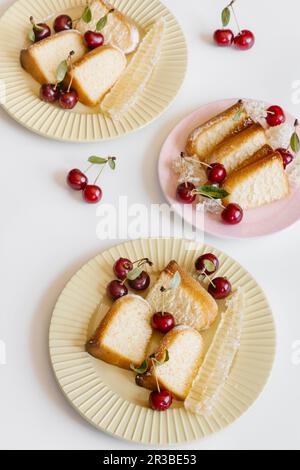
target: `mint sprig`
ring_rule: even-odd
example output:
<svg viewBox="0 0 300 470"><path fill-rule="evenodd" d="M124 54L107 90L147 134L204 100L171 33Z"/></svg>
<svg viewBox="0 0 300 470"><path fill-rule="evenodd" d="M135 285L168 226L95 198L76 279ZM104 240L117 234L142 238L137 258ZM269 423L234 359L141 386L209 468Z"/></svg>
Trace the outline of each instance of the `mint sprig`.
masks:
<svg viewBox="0 0 300 470"><path fill-rule="evenodd" d="M205 197L212 199L218 200L223 199L229 196L230 194L224 189L218 187L214 185L204 185L197 188L197 194L199 194Z"/></svg>

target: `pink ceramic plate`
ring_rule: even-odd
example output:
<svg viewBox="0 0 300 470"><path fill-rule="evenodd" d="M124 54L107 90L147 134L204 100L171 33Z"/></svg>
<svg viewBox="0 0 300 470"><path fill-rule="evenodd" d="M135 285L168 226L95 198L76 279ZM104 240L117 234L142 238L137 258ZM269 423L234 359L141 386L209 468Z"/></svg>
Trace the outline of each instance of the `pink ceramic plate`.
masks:
<svg viewBox="0 0 300 470"><path fill-rule="evenodd" d="M300 219L300 187L294 187L290 196L280 201L264 207L247 211L241 224L234 226L230 226L223 223L218 215L206 213L204 219L204 227L198 226L195 222L196 209L189 211L184 215L184 219L191 224L202 230L214 236L230 238L246 238L263 236L275 233L289 227ZM191 131L196 127L235 103L237 99L231 100L224 100L208 104L203 106L180 122L170 134L165 142L161 151L159 162L159 178L162 189L167 199L177 213L182 216L182 213L176 200L177 176L172 169L172 160L184 150L187 139ZM287 114L287 121L293 125L295 118Z"/></svg>

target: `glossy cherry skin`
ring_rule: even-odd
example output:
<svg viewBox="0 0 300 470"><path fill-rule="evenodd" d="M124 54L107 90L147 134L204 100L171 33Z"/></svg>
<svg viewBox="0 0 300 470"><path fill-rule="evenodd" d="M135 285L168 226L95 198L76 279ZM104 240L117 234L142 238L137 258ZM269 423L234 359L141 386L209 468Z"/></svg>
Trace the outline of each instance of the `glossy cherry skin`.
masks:
<svg viewBox="0 0 300 470"><path fill-rule="evenodd" d="M84 37L88 48L91 50L95 49L103 45L104 43L104 36L100 32L88 31L84 34Z"/></svg>
<svg viewBox="0 0 300 470"><path fill-rule="evenodd" d="M284 169L286 169L288 165L292 163L293 162L294 158L293 154L288 150L284 148L278 148L276 151L280 153L282 157L283 161Z"/></svg>
<svg viewBox="0 0 300 470"><path fill-rule="evenodd" d="M115 301L122 297L126 296L128 294L128 290L126 286L119 280L114 280L109 283L107 287L107 294L111 299Z"/></svg>
<svg viewBox="0 0 300 470"><path fill-rule="evenodd" d="M66 91L61 93L59 100L59 102L60 106L64 109L73 109L77 104L79 100L79 98L77 92L74 90L69 90L71 91Z"/></svg>
<svg viewBox="0 0 300 470"><path fill-rule="evenodd" d="M70 16L64 14L59 16L55 19L53 26L55 32L59 32L69 30L71 30L73 26L72 19Z"/></svg>
<svg viewBox="0 0 300 470"><path fill-rule="evenodd" d="M84 201L90 204L95 204L100 202L102 198L103 193L100 187L96 185L88 185L84 188L83 193L83 197Z"/></svg>
<svg viewBox="0 0 300 470"><path fill-rule="evenodd" d="M209 284L208 292L217 300L221 300L227 298L231 293L232 292L232 288L231 284L228 279L221 277L214 279L210 285Z"/></svg>
<svg viewBox="0 0 300 470"><path fill-rule="evenodd" d="M88 183L88 178L79 169L73 169L68 173L67 180L68 185L73 189L77 191L80 191L85 189Z"/></svg>
<svg viewBox="0 0 300 470"><path fill-rule="evenodd" d="M178 186L176 195L179 202L186 204L192 204L196 199L196 195L192 193L196 190L195 186L191 183L187 182L188 183L183 183Z"/></svg>
<svg viewBox="0 0 300 470"><path fill-rule="evenodd" d="M278 126L284 123L285 123L286 119L285 114L283 110L280 106L275 105L270 107L267 110L267 115L266 120L269 126L272 127Z"/></svg>
<svg viewBox="0 0 300 470"><path fill-rule="evenodd" d="M211 183L215 184L219 184L223 183L227 176L227 172L223 164L215 163L211 165L211 169L209 169L208 174L208 178Z"/></svg>
<svg viewBox="0 0 300 470"><path fill-rule="evenodd" d="M125 280L128 276L129 272L133 270L133 264L129 259L123 258L121 258L115 262L113 269L115 274L117 278L121 280Z"/></svg>
<svg viewBox="0 0 300 470"><path fill-rule="evenodd" d="M214 41L218 46L223 47L230 47L232 44L234 39L234 35L232 31L233 30L227 29L218 29L220 30L216 30L214 34Z"/></svg>
<svg viewBox="0 0 300 470"><path fill-rule="evenodd" d="M165 390L163 390L159 392L155 391L150 394L149 401L150 407L155 411L163 412L164 411L168 410L171 406L173 401L173 397L171 393Z"/></svg>
<svg viewBox="0 0 300 470"><path fill-rule="evenodd" d="M243 219L244 215L243 210L238 204L230 204L223 210L222 214L222 218L224 222L230 225L236 225L240 223Z"/></svg>
<svg viewBox="0 0 300 470"><path fill-rule="evenodd" d="M49 26L47 24L43 23L39 23L36 25L40 28L42 28L41 30L37 30L34 26L33 29L35 37L35 42L38 42L42 40L47 38L47 37L51 36L51 30Z"/></svg>
<svg viewBox="0 0 300 470"><path fill-rule="evenodd" d="M253 33L251 31L247 30L242 30L234 39L234 44L236 49L243 50L248 50L252 48L254 46L255 42L255 37Z"/></svg>
<svg viewBox="0 0 300 470"><path fill-rule="evenodd" d="M60 96L60 93L59 88L52 84L45 84L41 86L40 91L40 99L45 102L52 103L58 100Z"/></svg>
<svg viewBox="0 0 300 470"><path fill-rule="evenodd" d="M151 282L149 274L145 271L143 271L137 279L133 280L129 280L129 286L134 290L138 291L142 291L147 290Z"/></svg>
<svg viewBox="0 0 300 470"><path fill-rule="evenodd" d="M164 315L162 312L158 312L154 314L152 318L151 323L153 329L165 334L172 330L175 326L175 320L173 315L169 313L165 312Z"/></svg>
<svg viewBox="0 0 300 470"><path fill-rule="evenodd" d="M195 266L196 270L200 272L209 276L216 273L219 268L219 261L217 257L214 254L210 253L206 253L198 258L196 261ZM213 264L214 268L213 270L207 268L207 265L204 263L207 261Z"/></svg>

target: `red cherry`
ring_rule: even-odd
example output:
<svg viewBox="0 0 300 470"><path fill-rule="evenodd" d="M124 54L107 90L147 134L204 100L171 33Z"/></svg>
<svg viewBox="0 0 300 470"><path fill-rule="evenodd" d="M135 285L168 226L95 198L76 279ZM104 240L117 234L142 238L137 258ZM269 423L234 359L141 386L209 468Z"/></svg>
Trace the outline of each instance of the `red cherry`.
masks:
<svg viewBox="0 0 300 470"><path fill-rule="evenodd" d="M33 28L33 30L35 38L35 42L38 42L42 40L47 38L47 37L51 36L51 30L47 24L43 23L38 23L36 26L34 23Z"/></svg>
<svg viewBox="0 0 300 470"><path fill-rule="evenodd" d="M285 114L282 108L279 106L273 105L275 106L270 106L267 110L267 115L266 120L268 124L270 127L274 127L282 124L285 123L286 119Z"/></svg>
<svg viewBox="0 0 300 470"><path fill-rule="evenodd" d="M173 315L169 313L165 312L167 313L158 312L153 315L151 322L153 329L165 334L172 330L175 326L175 320Z"/></svg>
<svg viewBox="0 0 300 470"><path fill-rule="evenodd" d="M84 34L84 37L87 45L90 50L92 50L101 46L104 44L104 36L100 32L88 31Z"/></svg>
<svg viewBox="0 0 300 470"><path fill-rule="evenodd" d="M181 202L185 204L192 204L196 199L196 195L192 192L196 189L195 187L192 183L186 182L188 183L183 183L178 186L177 189L177 199Z"/></svg>
<svg viewBox="0 0 300 470"><path fill-rule="evenodd" d="M217 45L221 47L228 47L232 45L234 39L234 35L232 31L233 30L227 29L218 29L220 30L216 30L214 34L214 40Z"/></svg>
<svg viewBox="0 0 300 470"><path fill-rule="evenodd" d="M236 225L240 223L243 219L244 214L242 209L239 205L235 204L230 204L223 210L222 214L222 218L225 223L232 225Z"/></svg>
<svg viewBox="0 0 300 470"><path fill-rule="evenodd" d="M213 254L212 253L208 253L201 256L197 259L195 264L196 270L209 276L216 273L219 268L219 261L217 257Z"/></svg>
<svg viewBox="0 0 300 470"><path fill-rule="evenodd" d="M234 39L234 44L236 49L243 50L248 50L252 48L255 43L255 37L253 33L251 31L247 30L242 30Z"/></svg>
<svg viewBox="0 0 300 470"><path fill-rule="evenodd" d="M127 277L129 272L133 270L133 264L129 259L121 258L120 259L116 261L113 268L114 272L118 279L123 280L125 280Z"/></svg>
<svg viewBox="0 0 300 470"><path fill-rule="evenodd" d="M128 294L128 290L126 286L119 280L114 280L109 283L107 287L107 294L111 299L115 301L122 297L126 296Z"/></svg>
<svg viewBox="0 0 300 470"><path fill-rule="evenodd" d="M173 398L171 393L165 390L163 390L159 392L155 391L151 393L149 399L149 403L152 409L160 412L168 410L171 406L173 401Z"/></svg>
<svg viewBox="0 0 300 470"><path fill-rule="evenodd" d="M102 197L102 191L100 187L96 185L86 185L83 191L83 198L85 201L86 202L91 204L95 204L101 201Z"/></svg>
<svg viewBox="0 0 300 470"><path fill-rule="evenodd" d="M58 100L60 96L60 93L59 88L52 84L45 84L41 86L40 91L40 99L45 102L52 103Z"/></svg>
<svg viewBox="0 0 300 470"><path fill-rule="evenodd" d="M278 148L276 151L280 153L282 157L283 161L284 169L286 169L288 165L292 163L294 159L294 157L292 153L286 149L284 148Z"/></svg>
<svg viewBox="0 0 300 470"><path fill-rule="evenodd" d="M84 190L88 183L88 178L79 169L73 169L68 173L67 180L68 185L73 189L77 191Z"/></svg>
<svg viewBox="0 0 300 470"><path fill-rule="evenodd" d="M73 25L71 17L63 14L57 17L54 22L53 27L55 31L55 32L59 32L72 29Z"/></svg>
<svg viewBox="0 0 300 470"><path fill-rule="evenodd" d="M59 100L59 102L60 106L64 109L73 109L76 105L78 102L79 98L77 92L74 90L69 90L71 91L66 91L61 93Z"/></svg>
<svg viewBox="0 0 300 470"><path fill-rule="evenodd" d="M227 176L227 172L223 164L215 163L210 165L212 169L209 169L208 176L209 181L215 184L218 184L223 183Z"/></svg>
<svg viewBox="0 0 300 470"><path fill-rule="evenodd" d="M138 291L142 291L147 290L151 282L149 274L145 271L143 271L140 275L139 277L134 280L129 280L129 286L134 290Z"/></svg>
<svg viewBox="0 0 300 470"><path fill-rule="evenodd" d="M219 277L219 278L214 279L210 285L209 284L208 292L217 300L225 299L226 298L230 295L232 291L232 287L231 284L228 279L223 277Z"/></svg>

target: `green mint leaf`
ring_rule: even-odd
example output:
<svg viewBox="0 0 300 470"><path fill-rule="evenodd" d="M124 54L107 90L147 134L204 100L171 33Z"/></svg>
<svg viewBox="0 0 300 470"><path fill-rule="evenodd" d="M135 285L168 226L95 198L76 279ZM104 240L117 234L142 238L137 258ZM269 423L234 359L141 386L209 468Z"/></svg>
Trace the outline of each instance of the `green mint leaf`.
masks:
<svg viewBox="0 0 300 470"><path fill-rule="evenodd" d="M91 9L89 5L87 5L82 15L81 19L86 23L90 23L92 20L92 13Z"/></svg>
<svg viewBox="0 0 300 470"><path fill-rule="evenodd" d="M33 30L37 32L41 32L45 30L44 29L43 27L38 25L39 24L34 24L33 29Z"/></svg>
<svg viewBox="0 0 300 470"><path fill-rule="evenodd" d="M158 365L162 365L167 362L168 362L170 358L169 356L169 352L170 351L166 350L164 351L164 355L161 360L159 360L155 359L155 361Z"/></svg>
<svg viewBox="0 0 300 470"><path fill-rule="evenodd" d="M133 281L137 279L141 274L143 272L143 268L141 267L137 267L128 273L127 278L128 280Z"/></svg>
<svg viewBox="0 0 300 470"><path fill-rule="evenodd" d="M96 27L96 31L99 32L106 26L108 20L108 16L106 15L102 17L97 23Z"/></svg>
<svg viewBox="0 0 300 470"><path fill-rule="evenodd" d="M236 122L240 121L242 114L242 109L239 109L236 113L233 118L233 121Z"/></svg>
<svg viewBox="0 0 300 470"><path fill-rule="evenodd" d="M111 158L109 158L108 161L109 165L112 170L115 170L116 166L116 164L115 159Z"/></svg>
<svg viewBox="0 0 300 470"><path fill-rule="evenodd" d="M209 272L214 272L215 270L215 266L213 262L207 259L205 260L204 261L204 266L206 271Z"/></svg>
<svg viewBox="0 0 300 470"><path fill-rule="evenodd" d="M297 132L294 132L292 135L290 143L292 149L294 153L298 153L300 150L300 140L298 135Z"/></svg>
<svg viewBox="0 0 300 470"><path fill-rule="evenodd" d="M57 69L56 76L56 78L58 82L62 82L64 79L68 71L68 65L66 60L62 62L61 62Z"/></svg>
<svg viewBox="0 0 300 470"><path fill-rule="evenodd" d="M209 198L218 200L226 197L230 195L229 194L225 189L219 188L213 185L203 185L205 186L200 186L197 190L202 196L209 197Z"/></svg>
<svg viewBox="0 0 300 470"><path fill-rule="evenodd" d="M108 160L104 158L95 156L91 156L88 160L88 162L92 163L93 164L102 165L106 164Z"/></svg>
<svg viewBox="0 0 300 470"><path fill-rule="evenodd" d="M181 276L179 272L177 271L174 275L170 283L169 289L174 290L178 288L180 286L181 282Z"/></svg>
<svg viewBox="0 0 300 470"><path fill-rule="evenodd" d="M146 359L141 365L141 366L137 368L132 364L130 365L130 369L134 371L136 373L140 375L145 373L148 369L148 362Z"/></svg>
<svg viewBox="0 0 300 470"><path fill-rule="evenodd" d="M231 13L229 7L227 7L223 9L221 17L222 21L223 28L224 27L228 26L229 23L231 18Z"/></svg>
<svg viewBox="0 0 300 470"><path fill-rule="evenodd" d="M35 34L33 29L31 29L28 34L28 37L31 42L35 42Z"/></svg>

